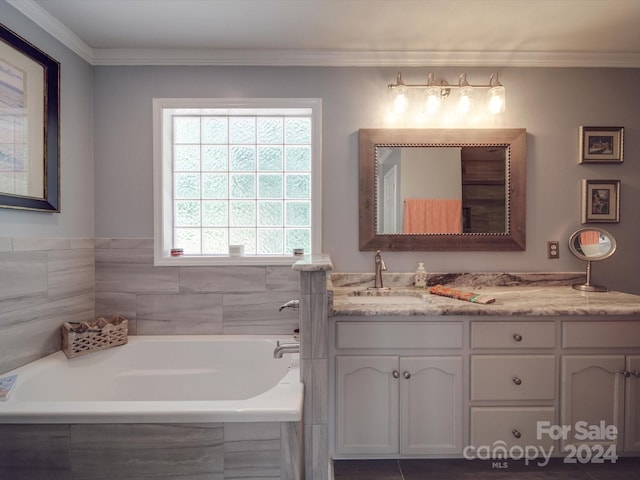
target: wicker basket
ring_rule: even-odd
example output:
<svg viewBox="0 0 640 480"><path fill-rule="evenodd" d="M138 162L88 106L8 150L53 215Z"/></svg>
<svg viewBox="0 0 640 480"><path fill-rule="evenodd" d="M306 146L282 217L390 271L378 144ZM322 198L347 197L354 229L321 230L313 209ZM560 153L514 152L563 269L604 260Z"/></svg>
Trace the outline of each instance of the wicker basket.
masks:
<svg viewBox="0 0 640 480"><path fill-rule="evenodd" d="M120 315L114 315L111 319L99 318L93 322L84 322L78 323L66 322L61 326L62 344L62 348L67 357L70 358L105 349L125 344L127 343L128 327L128 320L124 317Z"/></svg>

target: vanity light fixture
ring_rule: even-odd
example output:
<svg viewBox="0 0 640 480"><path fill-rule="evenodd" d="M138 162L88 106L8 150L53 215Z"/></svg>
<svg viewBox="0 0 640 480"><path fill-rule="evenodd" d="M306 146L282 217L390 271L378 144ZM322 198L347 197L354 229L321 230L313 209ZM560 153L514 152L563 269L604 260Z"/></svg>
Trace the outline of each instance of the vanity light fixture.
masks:
<svg viewBox="0 0 640 480"><path fill-rule="evenodd" d="M426 84L407 84L403 81L401 72L398 72L396 82L388 85L393 95L393 110L396 115L406 112L409 107L409 96L410 90L422 90L423 109L425 114L431 116L439 111L443 103L450 95L452 90L457 90L457 110L459 114L465 115L470 113L474 107L474 91L478 89L487 89L486 106L488 112L495 115L505 111L505 87L500 83L497 72L492 74L488 84L469 84L465 73L460 74L457 85L450 84L444 79L437 80L433 72L428 74Z"/></svg>

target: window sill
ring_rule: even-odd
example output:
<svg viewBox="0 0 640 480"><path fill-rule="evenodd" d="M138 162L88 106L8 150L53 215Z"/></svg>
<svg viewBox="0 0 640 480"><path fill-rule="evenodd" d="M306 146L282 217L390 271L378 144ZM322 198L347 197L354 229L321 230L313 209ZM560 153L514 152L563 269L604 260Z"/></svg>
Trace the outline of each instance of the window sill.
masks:
<svg viewBox="0 0 640 480"><path fill-rule="evenodd" d="M258 266L281 265L292 265L303 257L301 256L286 255L262 256L247 255L236 257L225 255L218 255L204 256L196 255L192 256L187 255L183 256L171 257L167 256L157 257L154 260L154 266Z"/></svg>

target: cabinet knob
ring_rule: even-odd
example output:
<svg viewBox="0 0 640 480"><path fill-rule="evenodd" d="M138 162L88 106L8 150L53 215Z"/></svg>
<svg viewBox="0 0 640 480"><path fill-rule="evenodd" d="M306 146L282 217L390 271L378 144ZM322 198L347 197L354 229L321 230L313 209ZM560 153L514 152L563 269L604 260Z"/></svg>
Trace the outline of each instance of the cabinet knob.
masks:
<svg viewBox="0 0 640 480"><path fill-rule="evenodd" d="M403 376L405 379L409 379L411 376L411 375L408 371L404 371L406 372L403 372Z"/></svg>
<svg viewBox="0 0 640 480"><path fill-rule="evenodd" d="M512 379L515 385L520 385L522 384L522 380L518 377L513 377L513 379Z"/></svg>
<svg viewBox="0 0 640 480"><path fill-rule="evenodd" d="M520 334L514 332L513 337L516 342L521 342L523 338Z"/></svg>
<svg viewBox="0 0 640 480"><path fill-rule="evenodd" d="M631 371L631 374L638 378L640 378L640 372L636 371Z"/></svg>
<svg viewBox="0 0 640 480"><path fill-rule="evenodd" d="M627 378L631 376L632 374L632 373L628 371L623 369L622 371L621 369L619 373L623 375L623 376Z"/></svg>
<svg viewBox="0 0 640 480"><path fill-rule="evenodd" d="M397 379L400 375L399 371L395 370L392 373L393 377Z"/></svg>
<svg viewBox="0 0 640 480"><path fill-rule="evenodd" d="M521 438L521 434L517 429L513 429L512 431L512 435L516 438L518 439Z"/></svg>

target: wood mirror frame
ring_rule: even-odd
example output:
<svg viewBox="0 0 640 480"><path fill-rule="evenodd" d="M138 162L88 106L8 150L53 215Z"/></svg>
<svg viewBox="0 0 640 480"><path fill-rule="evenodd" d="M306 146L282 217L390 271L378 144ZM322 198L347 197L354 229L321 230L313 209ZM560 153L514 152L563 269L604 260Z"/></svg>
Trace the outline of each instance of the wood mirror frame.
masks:
<svg viewBox="0 0 640 480"><path fill-rule="evenodd" d="M359 129L359 251L372 251L376 250L391 251L517 251L526 249L526 129ZM496 233L424 234L377 234L376 216L377 200L377 164L376 151L377 147L401 148L406 147L466 147L493 146L506 148L505 188L507 193L506 202L506 220L505 231Z"/></svg>

